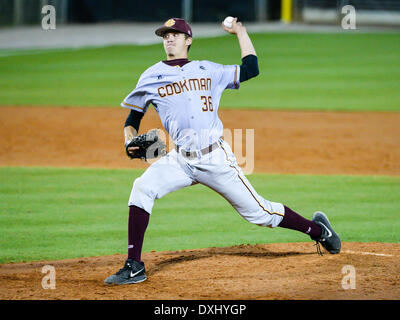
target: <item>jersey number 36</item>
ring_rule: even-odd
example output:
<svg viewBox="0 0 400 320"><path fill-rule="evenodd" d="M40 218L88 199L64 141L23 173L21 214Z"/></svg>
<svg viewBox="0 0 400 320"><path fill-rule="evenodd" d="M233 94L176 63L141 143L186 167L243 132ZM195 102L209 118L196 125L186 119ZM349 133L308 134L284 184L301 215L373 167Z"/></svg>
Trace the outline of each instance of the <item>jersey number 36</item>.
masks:
<svg viewBox="0 0 400 320"><path fill-rule="evenodd" d="M204 107L202 107L202 111L207 112L205 111L209 111L212 112L213 110L212 102L211 97L211 96L202 96L200 97L203 102Z"/></svg>

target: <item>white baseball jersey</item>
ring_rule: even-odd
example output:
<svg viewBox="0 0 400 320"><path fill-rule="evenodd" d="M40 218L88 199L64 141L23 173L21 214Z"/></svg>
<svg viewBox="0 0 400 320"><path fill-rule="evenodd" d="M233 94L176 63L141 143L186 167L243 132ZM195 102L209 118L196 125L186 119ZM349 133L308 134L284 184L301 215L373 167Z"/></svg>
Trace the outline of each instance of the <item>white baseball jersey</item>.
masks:
<svg viewBox="0 0 400 320"><path fill-rule="evenodd" d="M189 158L174 149L149 166L141 177L137 178L134 182L128 204L138 206L151 214L154 205L154 201L173 191L199 183L207 186L219 193L232 205L243 218L252 223L262 226L274 227L278 226L284 215L284 206L280 203L271 202L258 195L247 179L238 165L235 156L230 147L221 137L223 133L223 125L217 113L222 92L226 89L239 89L240 66L236 65L222 65L207 61L192 61L181 67L170 66L162 62L157 63L145 71L140 78L136 88L122 101L121 106L145 113L151 103L154 106L160 117L163 125L176 145L187 151L197 151L207 147L216 142L218 147L212 151L205 154L196 152L197 156Z"/></svg>
<svg viewBox="0 0 400 320"><path fill-rule="evenodd" d="M218 117L218 107L222 93L226 88L235 89L239 88L239 77L240 67L236 65L225 66L208 61L191 61L182 67L176 66L170 66L162 62L157 63L146 70L141 76L135 89L122 101L121 106L145 113L151 103L160 116L162 124L176 145L181 147L187 151L199 150L217 141L223 135L223 126L221 121Z"/></svg>

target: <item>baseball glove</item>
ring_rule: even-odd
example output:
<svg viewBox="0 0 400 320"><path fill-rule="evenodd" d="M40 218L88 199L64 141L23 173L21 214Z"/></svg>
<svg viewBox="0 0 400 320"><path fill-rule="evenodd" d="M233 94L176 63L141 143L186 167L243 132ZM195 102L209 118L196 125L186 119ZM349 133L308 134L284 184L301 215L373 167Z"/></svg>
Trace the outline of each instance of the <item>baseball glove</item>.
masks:
<svg viewBox="0 0 400 320"><path fill-rule="evenodd" d="M125 143L125 149L128 156L132 159L138 158L144 160L156 158L162 156L166 154L166 146L164 142L159 138L159 134L157 129L155 129L143 134L136 136L131 140ZM129 147L140 147L133 154L129 153L128 150Z"/></svg>

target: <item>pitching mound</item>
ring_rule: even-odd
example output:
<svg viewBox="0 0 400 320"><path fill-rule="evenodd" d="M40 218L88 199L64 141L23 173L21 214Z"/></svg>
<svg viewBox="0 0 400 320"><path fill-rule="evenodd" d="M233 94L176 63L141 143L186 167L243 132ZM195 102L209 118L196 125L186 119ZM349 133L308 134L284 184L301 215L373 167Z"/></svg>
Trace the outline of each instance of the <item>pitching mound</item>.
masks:
<svg viewBox="0 0 400 320"><path fill-rule="evenodd" d="M334 255L325 252L323 256L318 256L312 242L303 243L246 245L222 248L213 248L167 252L156 252L144 253L143 258L146 264L148 280L139 284L120 286L108 286L103 283L104 279L121 268L127 255L118 255L55 261L11 264L0 265L0 299L99 299L160 300L227 299L232 300L311 299L400 299L400 244L374 243L342 243L342 253ZM56 272L55 289L43 289L42 280L44 276L41 269L46 265L54 266Z"/></svg>
<svg viewBox="0 0 400 320"><path fill-rule="evenodd" d="M103 281L122 267L127 255L119 255L56 261L0 265L0 299L134 299L138 300L159 299L210 299L249 300L262 299L400 299L400 244L366 243L343 243L342 253L335 255L325 254L321 257L317 253L311 241L307 243L275 244L167 252L152 252L143 254L149 280L139 284L115 287L106 286ZM400 113L370 113L249 111L221 109L220 116L227 129L247 128L255 130L254 141L254 172L320 174L375 174L400 175ZM131 161L124 155L122 127L129 111L118 108L21 108L1 107L0 112L0 166L44 166L122 168L146 168L148 164ZM46 265L54 266L56 273L56 289L42 289L43 276L42 268ZM150 108L141 126L141 132L162 126L154 110Z"/></svg>

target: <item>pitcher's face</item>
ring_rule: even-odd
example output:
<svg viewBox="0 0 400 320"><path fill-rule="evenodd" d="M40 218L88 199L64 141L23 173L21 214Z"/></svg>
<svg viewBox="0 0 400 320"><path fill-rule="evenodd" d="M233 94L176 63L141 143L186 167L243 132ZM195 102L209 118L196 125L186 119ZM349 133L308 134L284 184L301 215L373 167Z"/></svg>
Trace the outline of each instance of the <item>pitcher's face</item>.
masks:
<svg viewBox="0 0 400 320"><path fill-rule="evenodd" d="M184 33L172 32L166 32L163 37L163 42L165 51L168 57L176 57L180 58L184 56L187 56L188 47L192 42L192 38L188 37L186 37Z"/></svg>

